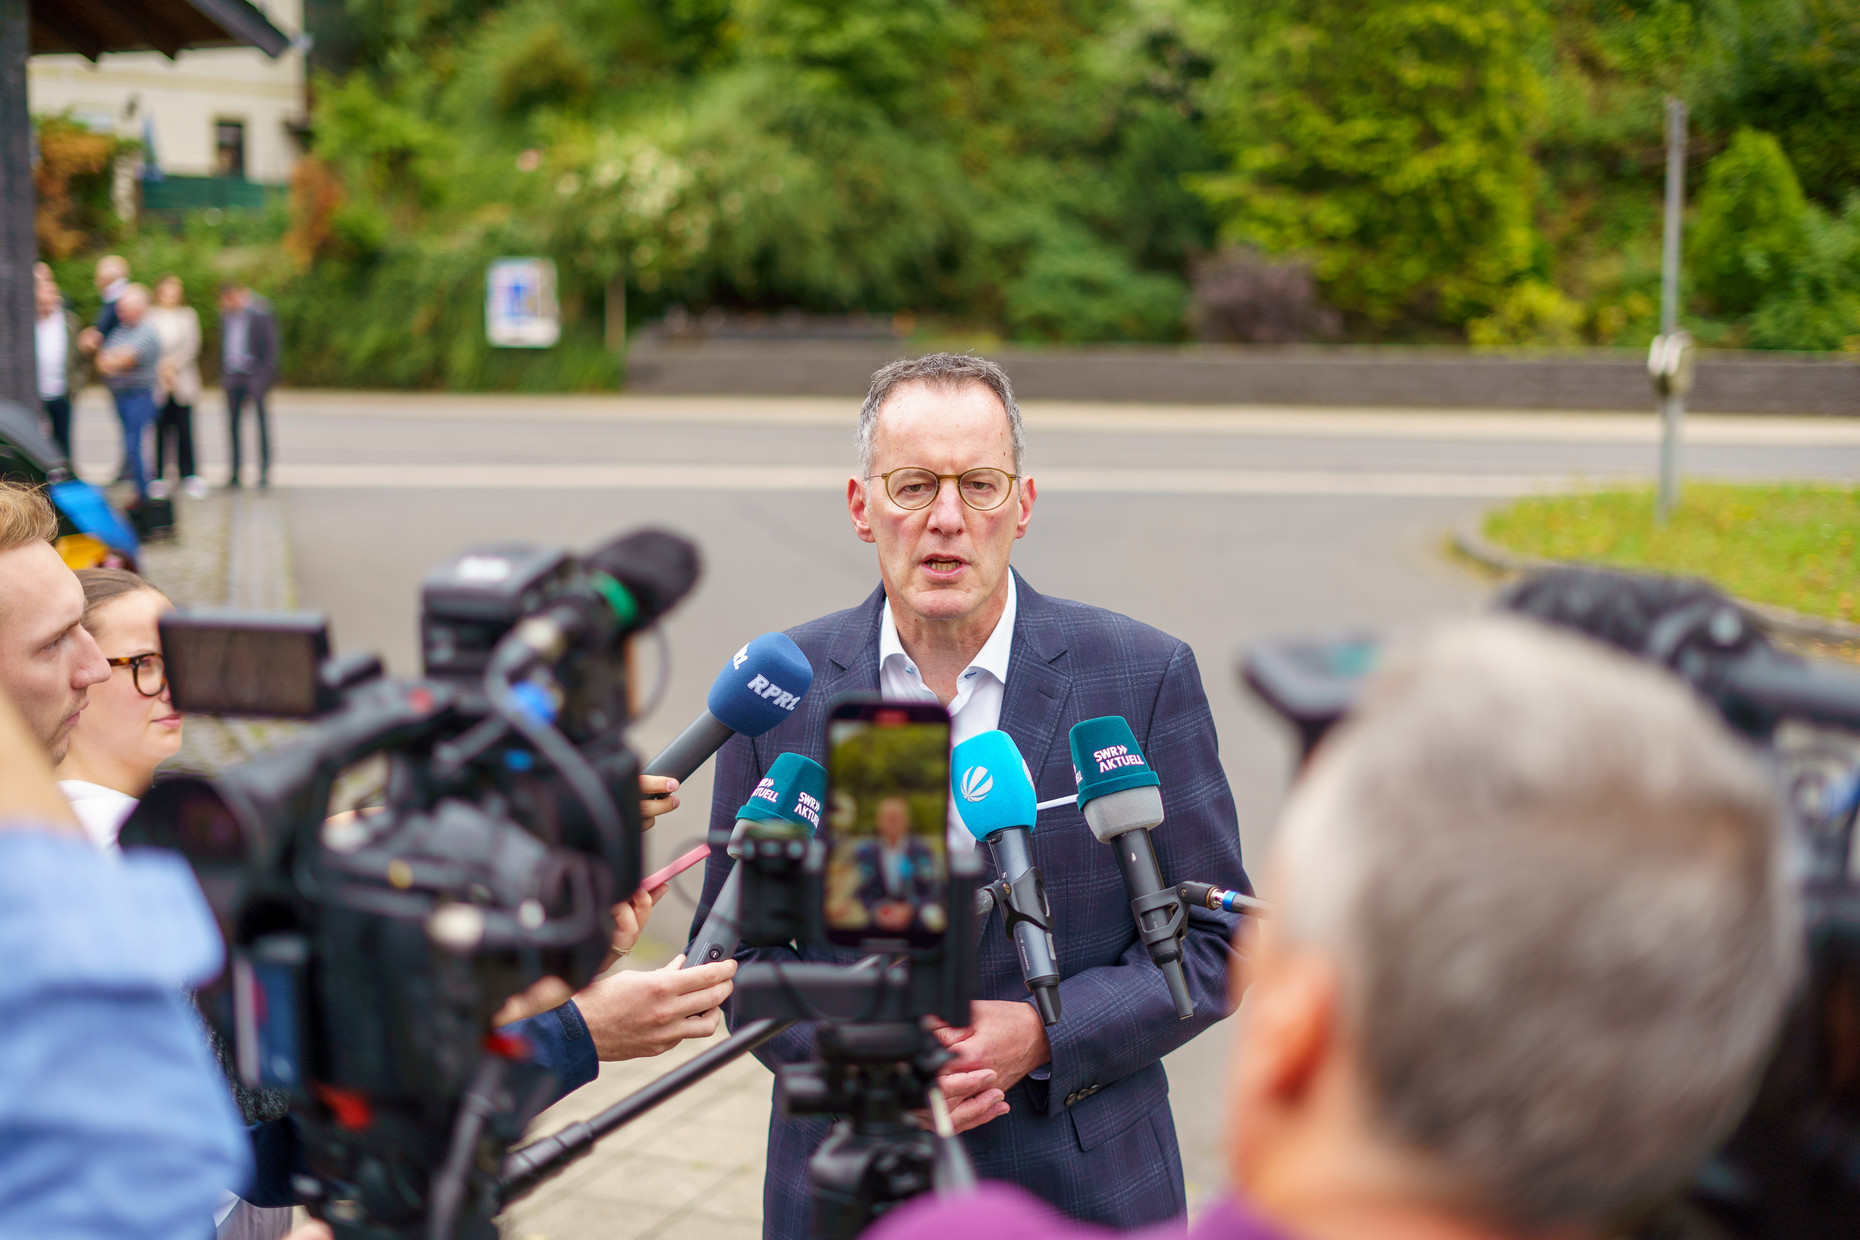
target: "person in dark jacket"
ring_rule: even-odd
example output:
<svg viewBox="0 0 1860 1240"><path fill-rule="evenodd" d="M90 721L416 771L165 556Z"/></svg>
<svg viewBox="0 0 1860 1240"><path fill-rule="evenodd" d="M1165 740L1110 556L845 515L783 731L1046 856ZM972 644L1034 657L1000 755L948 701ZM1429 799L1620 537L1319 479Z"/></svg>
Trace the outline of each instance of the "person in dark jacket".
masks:
<svg viewBox="0 0 1860 1240"><path fill-rule="evenodd" d="M79 319L65 305L58 286L47 276L35 281L35 350L38 386L42 410L50 426L52 437L68 460L72 459L71 425L72 402L81 385L82 367L78 340L80 333Z"/></svg>
<svg viewBox="0 0 1860 1240"><path fill-rule="evenodd" d="M242 414L248 397L252 403L258 431L259 486L269 486L270 451L267 398L278 371L278 344L275 321L268 303L241 284L222 285L219 297L223 386L227 407L231 461L229 487L240 487L242 462Z"/></svg>
<svg viewBox="0 0 1860 1240"><path fill-rule="evenodd" d="M998 727L1013 736L1043 800L1075 792L1068 729L1089 717L1124 715L1157 773L1170 818L1154 841L1164 873L1247 890L1236 816L1194 654L1185 643L1139 622L1094 606L1043 596L1008 566L1009 552L1031 519L1037 489L1023 473L1023 434L1008 377L984 359L944 354L888 365L875 375L860 421L860 468L847 489L855 535L876 546L881 585L860 605L789 630L816 672L813 686L788 721L760 737L736 736L717 754L711 832L728 834L736 812L774 757L787 750L824 760L826 711L838 695L860 692L942 704L951 711L954 742ZM1031 846L1051 898L1061 973L1062 1020L1046 1029L1031 1002L998 909L983 924L971 1024L938 1035L955 1057L940 1076L952 1115L980 1175L1020 1185L1073 1218L1127 1228L1169 1220L1185 1211L1184 1173L1161 1058L1226 1015L1228 943L1237 922L1230 914L1190 908L1182 962L1196 1014L1178 1020L1164 977L1138 939L1115 852L1096 841L1076 807L1043 813ZM771 1125L764 1193L764 1234L772 1240L797 1240L809 1234L808 1161L829 1131L826 1119L786 1119L777 1110ZM816 1030L803 1024L771 1040L758 1054L771 1065L812 1058ZM745 952L743 959L853 961L854 953L792 947ZM694 933L723 884L730 860L720 849L710 857ZM973 849L974 839L953 823L948 849Z"/></svg>

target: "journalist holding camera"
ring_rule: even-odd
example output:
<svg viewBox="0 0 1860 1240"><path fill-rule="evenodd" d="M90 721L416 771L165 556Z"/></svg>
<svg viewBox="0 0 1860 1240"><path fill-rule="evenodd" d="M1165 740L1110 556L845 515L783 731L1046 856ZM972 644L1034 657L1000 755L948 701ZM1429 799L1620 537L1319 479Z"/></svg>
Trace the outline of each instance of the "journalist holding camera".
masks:
<svg viewBox="0 0 1860 1240"><path fill-rule="evenodd" d="M1288 800L1269 859L1273 911L1248 923L1226 1099L1229 1196L1195 1225L1202 1240L1485 1240L1616 1236L1685 1182L1749 1099L1799 969L1800 933L1770 776L1703 703L1676 680L1599 646L1513 618L1447 625L1384 666L1353 714L1319 749ZM960 1203L913 1202L879 1223L874 1240L1016 1240L1094 1235L1021 1192L989 1186Z"/></svg>

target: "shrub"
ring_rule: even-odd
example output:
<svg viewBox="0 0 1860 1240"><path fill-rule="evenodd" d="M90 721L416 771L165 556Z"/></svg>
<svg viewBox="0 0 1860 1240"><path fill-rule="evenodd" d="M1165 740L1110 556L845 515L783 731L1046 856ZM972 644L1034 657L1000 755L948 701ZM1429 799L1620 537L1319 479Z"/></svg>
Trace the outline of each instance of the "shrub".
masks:
<svg viewBox="0 0 1860 1240"><path fill-rule="evenodd" d="M1292 261L1272 261L1251 248L1231 247L1193 264L1191 321L1197 339L1209 342L1280 344L1330 340L1342 334L1342 316L1321 301L1309 264Z"/></svg>
<svg viewBox="0 0 1860 1240"><path fill-rule="evenodd" d="M1773 136L1744 128L1725 151L1712 160L1698 198L1688 238L1688 269L1697 292L1720 314L1741 315L1751 312L1771 289L1786 282L1806 243L1807 203L1786 155Z"/></svg>

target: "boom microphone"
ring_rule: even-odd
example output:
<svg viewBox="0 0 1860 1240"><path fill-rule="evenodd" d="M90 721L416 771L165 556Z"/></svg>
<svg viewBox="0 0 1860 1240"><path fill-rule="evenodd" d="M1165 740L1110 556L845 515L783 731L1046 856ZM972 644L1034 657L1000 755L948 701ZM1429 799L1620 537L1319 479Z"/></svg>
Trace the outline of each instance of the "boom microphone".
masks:
<svg viewBox="0 0 1860 1240"><path fill-rule="evenodd" d="M1012 738L1002 730L980 733L956 745L951 755L952 797L962 823L974 837L988 843L1005 886L1005 899L1000 901L1006 925L1016 944L1023 978L1045 1025L1054 1025L1060 1020L1059 972L1050 910L1041 875L1032 863L1031 836L1037 815L1036 796L1027 766Z"/></svg>
<svg viewBox="0 0 1860 1240"><path fill-rule="evenodd" d="M1077 802L1095 838L1114 847L1122 872L1138 934L1164 978L1179 1019L1189 1019L1195 1012L1180 960L1187 915L1178 890L1164 882L1149 833L1164 820L1159 778L1148 764L1127 721L1119 715L1081 721L1069 731L1070 748L1078 785Z"/></svg>
<svg viewBox="0 0 1860 1240"><path fill-rule="evenodd" d="M500 643L494 657L500 675L511 675L541 660L557 660L573 642L592 637L594 645L605 646L623 634L649 627L689 592L699 575L700 563L695 544L675 534L647 528L609 541L582 558L584 573L577 587L561 595L544 611L518 622ZM494 547L477 556L469 553L441 571L458 575L466 571L489 572L506 562ZM436 648L430 633L422 637L429 650Z"/></svg>
<svg viewBox="0 0 1860 1240"><path fill-rule="evenodd" d="M726 850L732 858L740 858L742 836L757 822L779 822L797 825L811 835L817 830L826 793L827 773L820 764L796 752L779 754L740 810ZM741 863L735 861L701 929L686 950L685 968L726 959L734 954L740 939Z"/></svg>
<svg viewBox="0 0 1860 1240"><path fill-rule="evenodd" d="M759 736L788 719L812 684L813 669L800 649L787 635L777 632L762 635L738 650L724 666L710 689L705 710L645 766L644 775L670 776L682 782L735 735Z"/></svg>

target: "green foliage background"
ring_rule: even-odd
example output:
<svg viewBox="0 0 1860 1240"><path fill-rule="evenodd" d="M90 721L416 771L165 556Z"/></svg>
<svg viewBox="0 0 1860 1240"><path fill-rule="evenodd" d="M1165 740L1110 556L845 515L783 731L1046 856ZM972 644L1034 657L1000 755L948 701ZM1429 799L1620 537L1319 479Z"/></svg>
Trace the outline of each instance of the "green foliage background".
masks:
<svg viewBox="0 0 1860 1240"><path fill-rule="evenodd" d="M97 248L126 247L141 273L165 265L247 277L279 307L296 382L527 389L608 388L621 367L602 347L602 309L610 281L622 280L635 324L668 308L911 314L921 333L1045 342L1187 338L1195 260L1225 245L1308 266L1349 339L1511 346L1644 345L1657 321L1664 96L1677 93L1692 106L1687 324L1710 345L1860 350L1860 0L347 0L352 66L316 81L313 156L300 170L289 214L190 221L178 231L97 237ZM484 265L508 253L556 259L566 320L563 345L545 352L489 350L480 330Z"/></svg>

